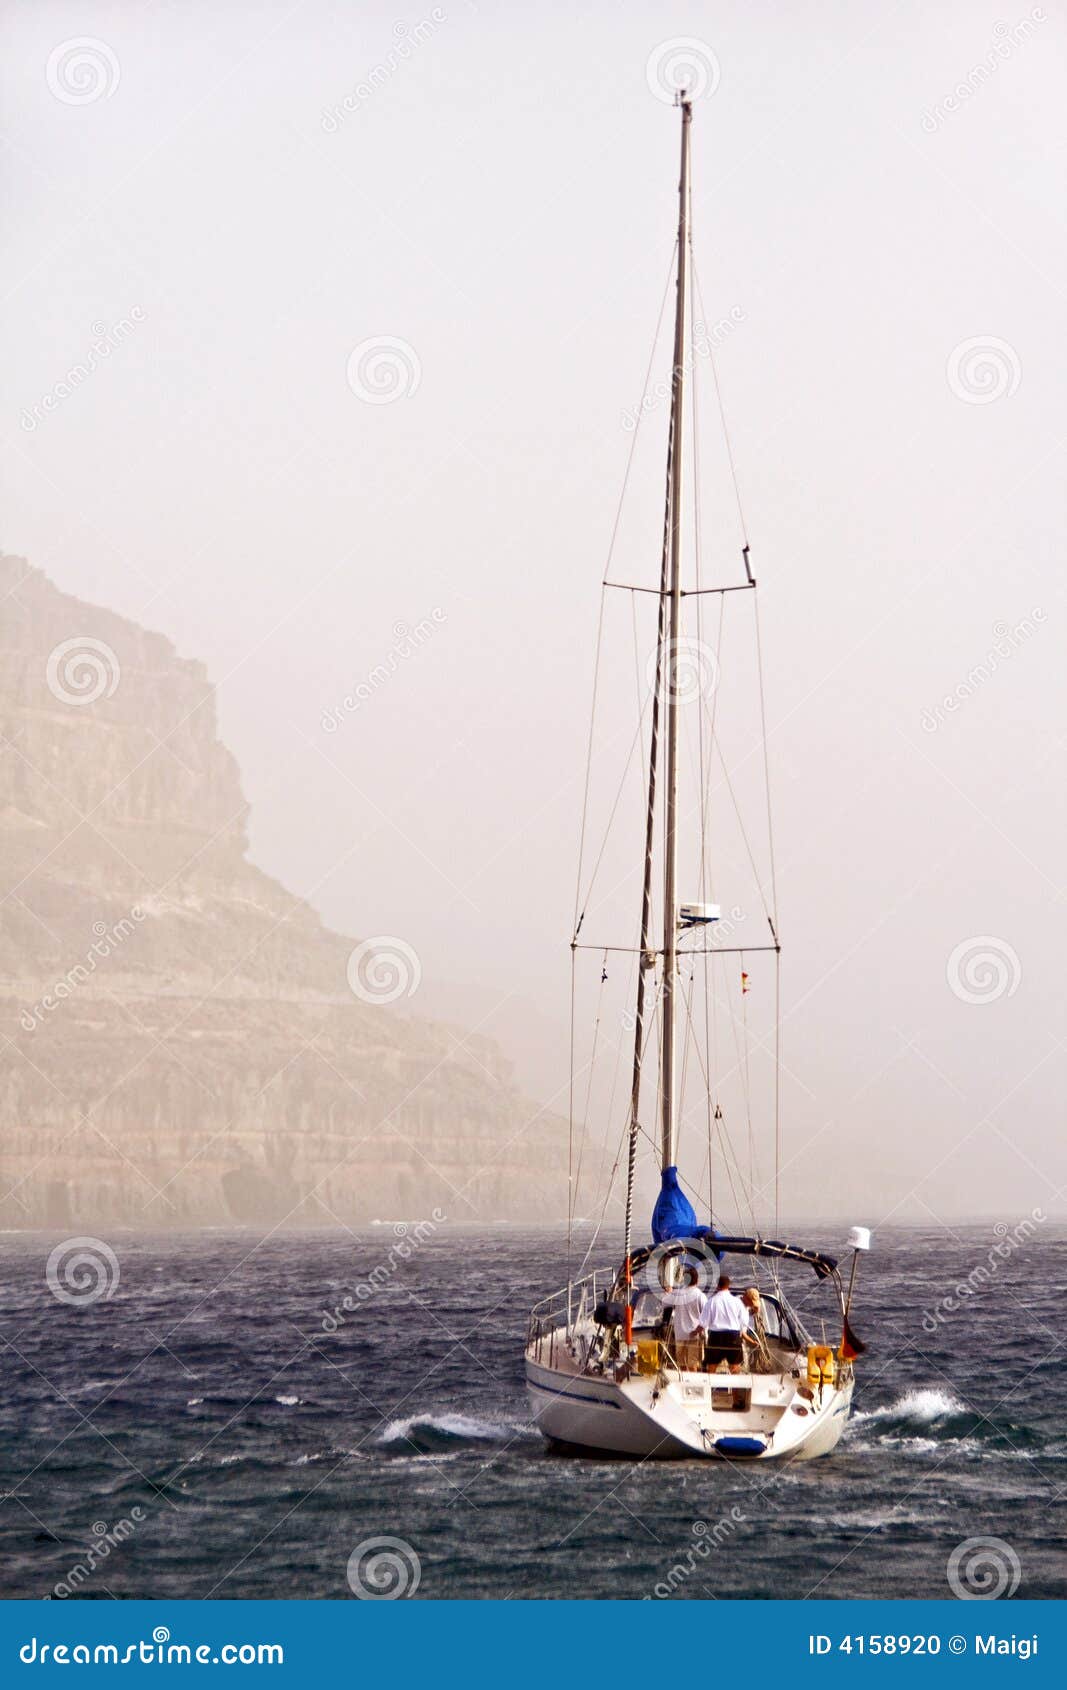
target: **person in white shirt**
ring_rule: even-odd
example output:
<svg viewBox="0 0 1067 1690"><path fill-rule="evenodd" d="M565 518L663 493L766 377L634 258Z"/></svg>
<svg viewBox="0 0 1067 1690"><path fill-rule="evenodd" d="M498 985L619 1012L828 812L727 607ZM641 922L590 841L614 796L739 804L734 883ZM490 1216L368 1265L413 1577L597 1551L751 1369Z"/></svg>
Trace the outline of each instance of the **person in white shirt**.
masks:
<svg viewBox="0 0 1067 1690"><path fill-rule="evenodd" d="M733 1373L741 1372L743 1339L750 1326L749 1312L742 1300L732 1293L730 1277L724 1274L719 1277L716 1290L705 1299L700 1314L700 1324L707 1330L708 1336L705 1357L706 1365L713 1370L725 1362Z"/></svg>
<svg viewBox="0 0 1067 1690"><path fill-rule="evenodd" d="M664 1308L672 1311L674 1336L681 1341L687 1341L703 1330L702 1316L706 1298L698 1282L698 1274L695 1268L689 1266L684 1269L685 1284L667 1292L663 1298Z"/></svg>

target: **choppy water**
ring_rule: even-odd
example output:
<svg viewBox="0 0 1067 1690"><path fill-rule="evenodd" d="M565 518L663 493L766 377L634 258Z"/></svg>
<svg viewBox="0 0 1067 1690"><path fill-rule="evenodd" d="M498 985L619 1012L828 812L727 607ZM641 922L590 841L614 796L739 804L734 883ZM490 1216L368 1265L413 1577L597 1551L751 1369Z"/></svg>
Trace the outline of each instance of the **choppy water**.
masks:
<svg viewBox="0 0 1067 1690"><path fill-rule="evenodd" d="M962 1571L1015 1583L1020 1597L1067 1595L1062 1548L1067 1486L1063 1296L1067 1275L1067 1232L1044 1223L966 1299L955 1290L1004 1238L989 1227L881 1233L859 1289L854 1324L868 1343L848 1437L833 1457L793 1467L631 1463L550 1455L529 1423L520 1354L529 1305L564 1279L561 1237L502 1230L479 1236L441 1230L399 1262L395 1228L258 1240L250 1235L158 1239L112 1235L120 1279L111 1297L75 1306L58 1300L45 1281L55 1235L0 1236L0 1495L0 1594L38 1598L68 1588L81 1597L351 1597L346 1571L355 1546L380 1536L400 1539L394 1575L409 1580L418 1557L418 1597L867 1596L946 1597L950 1555L970 1538L995 1537L1001 1548L962 1554ZM804 1240L830 1248L841 1241L827 1230ZM322 1315L341 1306L343 1321L326 1332ZM808 1297L810 1275L797 1268L797 1287ZM942 1297L962 1305L937 1317Z"/></svg>

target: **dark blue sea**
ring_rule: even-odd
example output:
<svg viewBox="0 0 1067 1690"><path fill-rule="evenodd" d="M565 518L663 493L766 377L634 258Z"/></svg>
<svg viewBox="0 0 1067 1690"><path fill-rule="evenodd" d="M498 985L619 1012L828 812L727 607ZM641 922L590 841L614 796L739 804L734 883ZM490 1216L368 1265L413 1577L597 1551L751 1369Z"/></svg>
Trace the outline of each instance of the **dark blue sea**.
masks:
<svg viewBox="0 0 1067 1690"><path fill-rule="evenodd" d="M623 1462L548 1453L530 1423L522 1378L522 1345L529 1305L566 1279L563 1236L554 1232L422 1230L397 1222L353 1234L142 1236L112 1233L94 1279L59 1235L0 1236L0 1550L1 1593L7 1598L326 1598L405 1591L417 1598L949 1597L953 1578L971 1593L1046 1598L1067 1596L1063 1543L1067 1490L1064 1335L1067 1231L1043 1221L938 1230L883 1230L863 1267L852 1322L868 1346L847 1438L832 1457L794 1466ZM805 1321L818 1332L818 1308L804 1268L793 1277ZM803 1241L832 1250L844 1229L820 1228Z"/></svg>

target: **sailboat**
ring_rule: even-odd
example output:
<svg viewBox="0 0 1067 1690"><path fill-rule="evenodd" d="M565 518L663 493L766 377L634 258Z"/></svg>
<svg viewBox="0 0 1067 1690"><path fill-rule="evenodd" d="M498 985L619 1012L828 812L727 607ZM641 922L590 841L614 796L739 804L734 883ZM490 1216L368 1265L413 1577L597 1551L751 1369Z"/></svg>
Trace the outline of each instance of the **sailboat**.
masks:
<svg viewBox="0 0 1067 1690"><path fill-rule="evenodd" d="M667 470L647 779L643 789L645 835L639 940L631 949L636 963L633 1063L627 1123L623 1261L574 1276L531 1311L525 1351L526 1379L533 1415L550 1445L641 1459L796 1460L828 1454L842 1438L852 1403L856 1363L864 1347L849 1325L858 1262L872 1241L866 1227L851 1229L848 1281L837 1258L820 1250L753 1231L742 1233L699 1221L677 1162L686 1008L684 971L693 955L721 957L765 950L780 958L776 908L768 917L770 942L741 949L719 943L720 906L678 899L679 845L687 814L680 805L679 666L686 661L681 602L692 593L755 592L747 540L741 552L745 579L719 587L683 588L683 428L692 355L690 196L691 98L680 92L681 156ZM638 1141L644 1135L641 1069L658 1018L657 1110L660 1187L648 1240L633 1237ZM813 1339L784 1276L813 1275L816 1288L831 1291L833 1335ZM654 868L657 840L662 851L662 933L653 934ZM778 1140L776 1079L774 1230L778 1232ZM739 1300L732 1288L731 1271L755 1282ZM713 1075L703 1073L709 1108L709 1179ZM572 938L572 957L580 945L581 917Z"/></svg>

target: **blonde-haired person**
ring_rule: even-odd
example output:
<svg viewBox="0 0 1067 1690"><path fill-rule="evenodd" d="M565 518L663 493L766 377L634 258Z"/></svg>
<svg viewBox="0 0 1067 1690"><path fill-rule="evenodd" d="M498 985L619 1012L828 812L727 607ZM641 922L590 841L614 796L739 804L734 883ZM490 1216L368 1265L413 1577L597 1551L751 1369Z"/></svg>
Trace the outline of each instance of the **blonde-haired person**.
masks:
<svg viewBox="0 0 1067 1690"><path fill-rule="evenodd" d="M741 1296L741 1301L745 1308L748 1316L748 1329L744 1334L744 1341L753 1348L761 1362L770 1363L770 1355L767 1343L760 1293L757 1286L753 1285L745 1288Z"/></svg>

